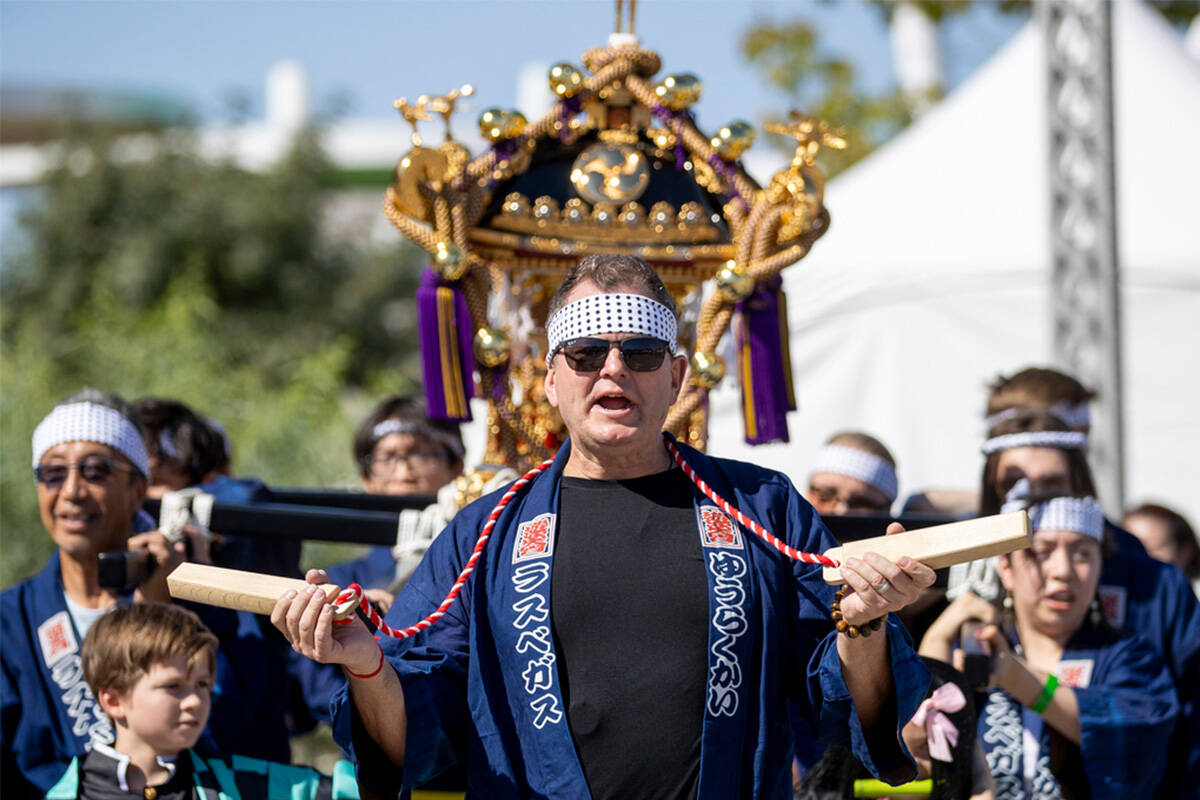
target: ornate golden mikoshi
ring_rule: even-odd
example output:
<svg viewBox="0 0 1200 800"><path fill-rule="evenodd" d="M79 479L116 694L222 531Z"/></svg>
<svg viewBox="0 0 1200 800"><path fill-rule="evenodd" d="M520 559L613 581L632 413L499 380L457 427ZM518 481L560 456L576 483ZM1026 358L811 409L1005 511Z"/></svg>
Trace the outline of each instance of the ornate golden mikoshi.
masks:
<svg viewBox="0 0 1200 800"><path fill-rule="evenodd" d="M690 445L705 447L707 429L706 393L723 378L726 368L717 351L735 313L744 313L740 300L803 256L829 223L810 159L817 146L828 145L828 130L797 114L782 132L797 138L797 158L765 191L737 161L754 136L747 123L731 123L712 136L701 133L686 110L698 101L703 84L686 71L659 78L660 57L623 36L610 46L585 52L582 70L564 62L552 68L548 80L559 101L543 118L528 121L515 112L491 107L478 118L488 148L470 159L409 159L386 194L385 213L404 234L430 252L439 276L452 284L436 288L461 293L473 339L464 343L448 333L455 346L471 348L475 359L474 394L488 401L485 461L525 469L552 454L566 435L560 416L545 400L546 304L579 257L594 253L632 253L650 262L680 306L693 306L678 334L683 353L694 352L684 385L665 427ZM415 105L410 109L414 131L421 118Z"/></svg>

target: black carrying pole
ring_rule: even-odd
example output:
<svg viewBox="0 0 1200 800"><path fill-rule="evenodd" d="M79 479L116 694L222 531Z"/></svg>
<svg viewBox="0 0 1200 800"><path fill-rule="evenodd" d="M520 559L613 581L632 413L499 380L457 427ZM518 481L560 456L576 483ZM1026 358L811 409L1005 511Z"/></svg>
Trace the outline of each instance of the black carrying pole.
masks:
<svg viewBox="0 0 1200 800"><path fill-rule="evenodd" d="M324 489L286 488L272 491L273 497L281 502L214 503L209 528L224 535L293 540L315 540L354 544L391 546L395 544L400 511L425 508L437 500L432 496L404 496L382 495ZM882 535L890 522L897 520L909 530L957 521L955 517L936 515L864 515L860 516L828 516L821 518L839 543ZM156 521L159 516L160 501L147 499L143 507Z"/></svg>

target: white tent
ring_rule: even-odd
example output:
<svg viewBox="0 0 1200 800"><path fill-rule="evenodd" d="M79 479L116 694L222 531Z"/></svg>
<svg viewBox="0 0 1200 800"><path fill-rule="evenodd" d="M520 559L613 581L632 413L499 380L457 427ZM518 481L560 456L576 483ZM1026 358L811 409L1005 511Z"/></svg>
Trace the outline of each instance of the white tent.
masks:
<svg viewBox="0 0 1200 800"><path fill-rule="evenodd" d="M981 464L982 407L988 382L1028 365L1050 365L1049 228L1043 33L1031 22L973 77L898 137L829 185L826 195L832 226L806 259L785 271L798 411L788 417L792 443L751 448L742 442L737 385L729 379L712 395L709 452L774 466L802 484L814 449L835 430L855 427L879 436L898 458L902 494L929 486L977 487ZM1115 129L1125 376L1127 501L1156 498L1200 523L1200 356L1200 242L1200 67L1186 55L1181 39L1152 11L1131 0L1114 3Z"/></svg>

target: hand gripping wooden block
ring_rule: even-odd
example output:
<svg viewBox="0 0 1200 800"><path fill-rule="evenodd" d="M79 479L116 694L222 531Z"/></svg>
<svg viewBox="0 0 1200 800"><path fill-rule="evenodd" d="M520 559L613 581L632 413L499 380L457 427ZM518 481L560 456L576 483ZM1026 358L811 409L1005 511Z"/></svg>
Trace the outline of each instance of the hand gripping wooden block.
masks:
<svg viewBox="0 0 1200 800"><path fill-rule="evenodd" d="M1031 529L1027 513L1022 510L1009 513L941 525L893 535L876 537L850 542L843 546L832 548L823 554L841 563L850 557L861 558L865 552L874 552L894 562L903 556L908 556L934 569L1016 551L1030 546ZM826 567L822 569L824 581L831 584L844 583L839 569Z"/></svg>
<svg viewBox="0 0 1200 800"><path fill-rule="evenodd" d="M270 615L278 599L289 590L300 591L311 584L303 580L186 562L177 567L167 578L169 592L173 598L266 615ZM356 606L352 601L333 606L335 619L342 619L353 613ZM332 604L341 588L332 584L319 585Z"/></svg>

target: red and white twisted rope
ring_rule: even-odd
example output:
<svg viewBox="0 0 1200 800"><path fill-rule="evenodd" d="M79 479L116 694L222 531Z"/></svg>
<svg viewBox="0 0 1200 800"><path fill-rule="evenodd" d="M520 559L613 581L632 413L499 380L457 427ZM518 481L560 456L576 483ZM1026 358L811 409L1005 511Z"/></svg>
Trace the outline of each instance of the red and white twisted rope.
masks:
<svg viewBox="0 0 1200 800"><path fill-rule="evenodd" d="M835 568L841 566L838 562L823 555L802 552L791 547L765 529L752 519L746 516L712 489L692 468L684 459L681 453L671 440L663 437L667 447L674 460L699 489L721 509L732 516L743 526L749 529L773 547L791 559L805 563L813 563L828 567Z"/></svg>
<svg viewBox="0 0 1200 800"><path fill-rule="evenodd" d="M503 510L514 497L539 474L549 467L554 461L550 458L530 470L515 482L503 496L489 515L466 564L446 597L436 610L412 626L399 630L390 627L364 597L362 588L357 584L352 584L341 591L334 602L337 606L349 601L356 603L377 628L379 634L400 639L407 638L429 627L442 618L457 598L473 571ZM344 624L350 622L350 617L340 621Z"/></svg>
<svg viewBox="0 0 1200 800"><path fill-rule="evenodd" d="M364 597L362 587L352 583L338 594L334 605L357 604L363 613L378 628L378 634L400 639L407 638L430 627L442 617L457 598L480 558L502 511L515 496L539 474L547 469L553 462L552 457L530 470L513 484L503 496L489 515L469 559L449 593L436 610L412 626L399 630L390 627ZM664 437L669 453L692 482L716 505L777 550L793 560L836 568L840 566L838 562L823 555L801 552L791 547L745 515L718 494L691 468L673 442ZM345 618L339 624L350 624L350 618Z"/></svg>

